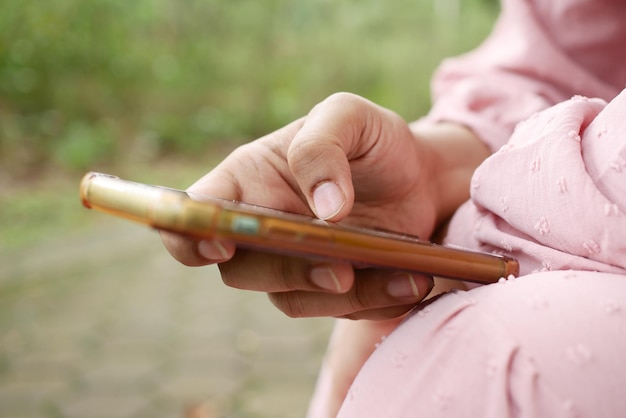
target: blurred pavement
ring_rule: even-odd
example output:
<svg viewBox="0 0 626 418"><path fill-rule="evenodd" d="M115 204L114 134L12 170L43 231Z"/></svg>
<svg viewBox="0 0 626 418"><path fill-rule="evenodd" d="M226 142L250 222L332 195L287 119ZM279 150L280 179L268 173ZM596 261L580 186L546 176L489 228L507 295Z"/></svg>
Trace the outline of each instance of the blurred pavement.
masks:
<svg viewBox="0 0 626 418"><path fill-rule="evenodd" d="M264 294L229 289L221 282L216 267L190 268L180 265L168 256L155 232L121 220L103 219L95 227L44 242L19 253L0 254L0 417L101 418L178 417L208 418L219 417L303 417L332 323L330 319L290 319L275 309Z"/></svg>

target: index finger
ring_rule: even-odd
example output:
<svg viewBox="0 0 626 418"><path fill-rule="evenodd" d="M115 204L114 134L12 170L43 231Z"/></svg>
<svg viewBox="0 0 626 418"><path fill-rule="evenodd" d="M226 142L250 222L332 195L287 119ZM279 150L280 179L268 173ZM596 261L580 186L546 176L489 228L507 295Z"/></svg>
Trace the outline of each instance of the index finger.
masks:
<svg viewBox="0 0 626 418"><path fill-rule="evenodd" d="M302 124L300 119L258 140L238 148L227 157L216 167L193 184L187 190L194 199L202 200L203 196L210 196L280 209L292 212L310 213L288 169L285 153L289 143ZM198 266L225 261L233 257L235 250L235 243L218 240L203 240L168 232L162 232L161 237L166 248L175 259L188 266Z"/></svg>

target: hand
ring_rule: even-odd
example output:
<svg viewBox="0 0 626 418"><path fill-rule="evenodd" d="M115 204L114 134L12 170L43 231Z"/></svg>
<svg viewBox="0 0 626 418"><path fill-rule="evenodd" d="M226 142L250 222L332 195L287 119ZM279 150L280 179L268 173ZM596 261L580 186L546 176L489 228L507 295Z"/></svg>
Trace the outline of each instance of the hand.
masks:
<svg viewBox="0 0 626 418"><path fill-rule="evenodd" d="M420 135L417 129L412 130L399 116L364 99L350 94L340 93L330 97L312 109L309 115L265 137L238 148L219 165L189 188L190 192L211 195L315 216L330 221L349 219L350 223L406 233L428 238L439 223L448 217L459 204L466 199L471 172L487 153L469 131L457 126L440 126ZM333 316L353 318L392 318L403 314L428 293L432 285L430 277L413 274L370 269L354 270L349 264L322 262L236 249L232 242L210 240L198 241L164 232L164 243L173 256L186 265L218 263L225 283L232 287L268 292L273 303L289 316ZM455 148L445 150L450 141L455 141Z"/></svg>

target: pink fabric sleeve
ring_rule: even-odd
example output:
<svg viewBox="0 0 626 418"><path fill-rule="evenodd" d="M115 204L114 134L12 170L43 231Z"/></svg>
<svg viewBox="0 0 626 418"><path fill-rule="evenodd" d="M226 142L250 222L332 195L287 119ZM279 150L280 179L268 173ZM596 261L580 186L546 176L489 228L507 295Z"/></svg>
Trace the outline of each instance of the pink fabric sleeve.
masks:
<svg viewBox="0 0 626 418"><path fill-rule="evenodd" d="M434 105L426 121L454 121L469 127L494 150L506 143L516 124L536 112L578 94L590 97L598 97L608 101L623 88L626 77L626 17L626 2L619 0L553 0L549 1L529 0L504 0L502 6L502 12L491 34L480 47L465 55L444 61L436 73L432 85Z"/></svg>

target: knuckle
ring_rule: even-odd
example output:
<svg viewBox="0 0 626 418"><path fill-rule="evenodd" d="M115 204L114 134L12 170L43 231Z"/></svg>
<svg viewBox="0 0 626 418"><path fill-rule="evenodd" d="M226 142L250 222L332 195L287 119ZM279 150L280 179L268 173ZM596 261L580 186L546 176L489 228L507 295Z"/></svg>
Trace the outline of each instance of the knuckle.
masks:
<svg viewBox="0 0 626 418"><path fill-rule="evenodd" d="M237 278L240 277L234 272L232 267L232 263L228 262L218 264L218 269L219 267L221 277L224 284L229 287L238 289L242 289L241 281Z"/></svg>
<svg viewBox="0 0 626 418"><path fill-rule="evenodd" d="M358 320L363 319L360 314L355 312L356 313L351 313L337 316L337 318L341 319L345 319L354 321Z"/></svg>
<svg viewBox="0 0 626 418"><path fill-rule="evenodd" d="M172 256L175 259L182 264L189 267L195 267L208 264L205 259L199 255L197 248L197 242L170 232L160 231L161 238L162 242L166 249Z"/></svg>
<svg viewBox="0 0 626 418"><path fill-rule="evenodd" d="M341 105L349 105L362 102L363 98L355 94L347 92L337 92L328 96L322 103L333 103Z"/></svg>
<svg viewBox="0 0 626 418"><path fill-rule="evenodd" d="M299 318L306 317L306 309L299 294L295 292L277 292L269 294L270 301L282 312L290 318Z"/></svg>
<svg viewBox="0 0 626 418"><path fill-rule="evenodd" d="M355 312L379 308L386 305L387 300L381 293L382 289L380 289L380 280L355 280L355 283L349 293L347 294L351 309Z"/></svg>
<svg viewBox="0 0 626 418"><path fill-rule="evenodd" d="M280 291L291 291L300 289L302 286L298 279L302 277L301 271L294 265L295 261L293 259L285 257L277 257L272 264L272 275L276 280L276 288ZM274 289L270 289L271 292Z"/></svg>
<svg viewBox="0 0 626 418"><path fill-rule="evenodd" d="M282 292L299 290L305 287L304 268L294 259L276 255L270 255L253 251L242 250L237 252L232 259L218 264L224 284L233 288L267 292Z"/></svg>
<svg viewBox="0 0 626 418"><path fill-rule="evenodd" d="M287 151L287 160L296 159L309 158L311 153L315 154L320 137L325 138L327 134L317 131L300 131L291 143Z"/></svg>
<svg viewBox="0 0 626 418"><path fill-rule="evenodd" d="M365 286L361 286L356 282L351 291L347 295L351 310L354 312L356 312L367 309L372 308L371 294L365 288Z"/></svg>

